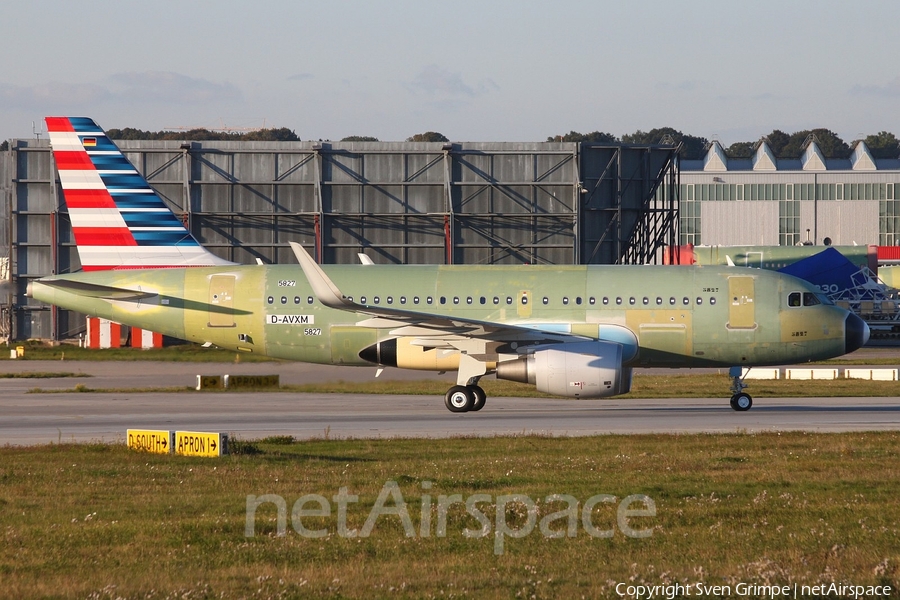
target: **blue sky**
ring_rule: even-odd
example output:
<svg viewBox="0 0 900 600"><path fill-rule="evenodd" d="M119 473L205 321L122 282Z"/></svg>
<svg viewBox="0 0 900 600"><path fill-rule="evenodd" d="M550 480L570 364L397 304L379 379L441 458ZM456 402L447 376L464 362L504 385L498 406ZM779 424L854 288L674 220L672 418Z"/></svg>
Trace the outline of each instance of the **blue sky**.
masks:
<svg viewBox="0 0 900 600"><path fill-rule="evenodd" d="M827 126L848 141L883 130L900 135L900 4L896 0L791 2L777 1L590 2L478 1L307 2L303 1L121 1L113 2L5 2L0 9L0 33L4 55L0 68L0 139L32 137L32 124L49 115L89 115L106 128L129 126L153 130L176 126L287 127L304 139L338 139L350 135L371 135L388 142L429 130L440 131L454 141L539 141L569 131L604 131L619 135L666 125L725 143L754 140L776 128L789 132Z"/></svg>

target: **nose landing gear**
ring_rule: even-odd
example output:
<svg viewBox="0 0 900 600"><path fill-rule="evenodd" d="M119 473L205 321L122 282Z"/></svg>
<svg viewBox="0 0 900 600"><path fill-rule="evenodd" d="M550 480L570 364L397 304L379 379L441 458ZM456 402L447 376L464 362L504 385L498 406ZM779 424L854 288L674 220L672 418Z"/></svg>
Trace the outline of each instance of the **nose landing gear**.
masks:
<svg viewBox="0 0 900 600"><path fill-rule="evenodd" d="M741 412L749 410L752 406L752 397L743 391L748 386L743 382L745 375L742 375L742 367L732 367L729 373L732 378L731 390L733 394L730 400L730 405L733 410Z"/></svg>

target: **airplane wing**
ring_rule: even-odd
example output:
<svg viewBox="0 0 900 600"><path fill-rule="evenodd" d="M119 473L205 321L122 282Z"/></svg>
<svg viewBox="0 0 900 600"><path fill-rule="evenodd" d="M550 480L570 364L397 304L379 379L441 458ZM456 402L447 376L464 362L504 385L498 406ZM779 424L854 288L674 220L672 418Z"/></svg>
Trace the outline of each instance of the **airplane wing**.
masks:
<svg viewBox="0 0 900 600"><path fill-rule="evenodd" d="M40 284L54 287L82 296L91 297L109 300L126 301L134 301L157 297L157 293L113 287L83 282L58 279L41 279Z"/></svg>
<svg viewBox="0 0 900 600"><path fill-rule="evenodd" d="M390 328L392 335L420 338L413 344L435 347L441 339L450 347L459 347L453 340L462 339L477 339L506 342L549 343L583 341L589 338L566 333L552 332L520 325L493 322L454 316L446 316L394 308L359 304L346 297L301 245L294 242L289 242L317 300L330 308L367 315L372 317L357 324L361 326L376 328Z"/></svg>

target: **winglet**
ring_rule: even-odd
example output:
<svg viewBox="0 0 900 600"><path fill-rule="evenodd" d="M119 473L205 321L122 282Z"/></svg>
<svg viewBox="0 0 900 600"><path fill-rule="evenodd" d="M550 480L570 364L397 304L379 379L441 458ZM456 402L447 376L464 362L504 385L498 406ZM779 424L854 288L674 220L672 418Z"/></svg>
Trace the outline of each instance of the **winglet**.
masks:
<svg viewBox="0 0 900 600"><path fill-rule="evenodd" d="M370 257L369 257L364 253L358 253L357 255L362 265L373 265L374 263Z"/></svg>
<svg viewBox="0 0 900 600"><path fill-rule="evenodd" d="M295 242L289 242L294 253L319 302L331 308L340 309L353 309L356 305L348 300L303 247Z"/></svg>

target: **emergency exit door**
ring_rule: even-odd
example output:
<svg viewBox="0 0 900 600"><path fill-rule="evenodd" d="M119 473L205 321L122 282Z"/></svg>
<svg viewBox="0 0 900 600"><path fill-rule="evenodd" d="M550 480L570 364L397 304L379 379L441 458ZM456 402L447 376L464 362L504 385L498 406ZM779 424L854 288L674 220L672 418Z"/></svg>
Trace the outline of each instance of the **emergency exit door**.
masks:
<svg viewBox="0 0 900 600"><path fill-rule="evenodd" d="M756 325L755 317L754 278L750 276L733 276L728 278L729 284L729 314L728 329L754 329Z"/></svg>
<svg viewBox="0 0 900 600"><path fill-rule="evenodd" d="M235 327L233 307L236 275L212 275L210 279L208 305L209 327Z"/></svg>

